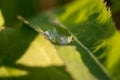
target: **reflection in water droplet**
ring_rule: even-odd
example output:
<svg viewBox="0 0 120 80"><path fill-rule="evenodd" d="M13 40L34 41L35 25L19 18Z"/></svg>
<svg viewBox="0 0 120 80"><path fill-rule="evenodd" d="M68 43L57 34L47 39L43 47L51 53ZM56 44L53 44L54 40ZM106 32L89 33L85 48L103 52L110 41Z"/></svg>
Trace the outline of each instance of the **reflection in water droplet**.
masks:
<svg viewBox="0 0 120 80"><path fill-rule="evenodd" d="M63 45L66 44L70 43L72 40L72 36L70 32L69 34L67 33L69 35L65 35L62 33L58 32L56 28L53 28L53 29L46 31L43 32L43 34L45 37L46 38L52 42L54 43L63 44Z"/></svg>

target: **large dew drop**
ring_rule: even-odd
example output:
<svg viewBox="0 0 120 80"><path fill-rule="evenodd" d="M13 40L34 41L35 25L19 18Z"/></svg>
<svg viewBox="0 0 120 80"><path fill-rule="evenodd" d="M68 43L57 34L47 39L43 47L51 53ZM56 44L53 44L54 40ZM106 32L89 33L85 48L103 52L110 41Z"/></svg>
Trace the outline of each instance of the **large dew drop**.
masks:
<svg viewBox="0 0 120 80"><path fill-rule="evenodd" d="M72 37L71 33L66 33L68 34L64 33L63 33L59 31L55 28L53 28L50 30L44 31L43 34L47 39L54 43L57 43L62 45L70 43L72 41Z"/></svg>

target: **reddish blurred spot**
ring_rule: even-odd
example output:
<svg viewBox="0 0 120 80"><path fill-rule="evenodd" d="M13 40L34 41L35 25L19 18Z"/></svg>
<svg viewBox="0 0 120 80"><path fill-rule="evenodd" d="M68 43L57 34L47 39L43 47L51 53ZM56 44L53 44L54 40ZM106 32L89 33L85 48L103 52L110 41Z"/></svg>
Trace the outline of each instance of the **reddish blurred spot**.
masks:
<svg viewBox="0 0 120 80"><path fill-rule="evenodd" d="M40 10L50 10L54 8L56 4L56 0L39 0L39 4L38 2L40 8L42 9Z"/></svg>

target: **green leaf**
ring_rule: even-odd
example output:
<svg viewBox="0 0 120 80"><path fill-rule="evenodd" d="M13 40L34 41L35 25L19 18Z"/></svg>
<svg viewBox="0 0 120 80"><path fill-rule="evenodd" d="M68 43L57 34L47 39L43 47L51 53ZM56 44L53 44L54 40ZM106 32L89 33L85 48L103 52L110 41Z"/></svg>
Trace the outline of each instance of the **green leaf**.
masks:
<svg viewBox="0 0 120 80"><path fill-rule="evenodd" d="M77 80L81 79L81 76L79 76L80 72L77 71L85 72L83 70L87 69L91 71L93 75L92 76L89 72L85 74L81 73L82 74L89 79L90 77L94 77L93 78L92 80L96 78L96 77L103 80L104 79L106 80L107 77L106 72L103 68L102 66L92 54L91 52L95 50L103 41L105 39L113 35L115 31L115 28L113 23L112 23L110 11L109 10L107 11L104 5L101 1L95 1L93 0L93 2L92 1L78 1L68 5L66 7L62 8L61 8L53 13L51 13L52 15L45 14L45 13L31 20L31 24L33 25L37 25L38 26L44 30L46 30L50 28L50 26L53 27L56 25L50 25L49 20L50 16L56 16L61 22L64 26L68 27L69 30L79 39L77 43L77 45L76 46L74 42L73 44L73 48L72 45L69 46L64 48L64 46L58 46L57 44L57 49L60 55L65 62L72 75L74 75ZM77 55L76 52L80 54L79 55L83 57L83 61L84 63L80 63L81 59L81 58L76 58L78 59L77 63L74 60L75 58L76 59L75 55ZM79 66L85 63L87 66L85 66L82 68L77 68L77 70L72 70L75 69L76 69L76 65L69 65L73 62L73 63L71 64L76 64ZM69 57L69 55L73 55L74 57L73 56L73 61ZM88 5L90 6L86 8L86 5ZM96 67L94 68L93 69L93 64ZM92 3L96 4L94 5L92 5ZM77 49L73 50L75 46L75 48ZM72 62L70 62L67 61L70 60ZM80 45L78 45L79 43L80 41ZM69 49L69 47L70 47L72 48ZM99 7L98 5L99 3ZM61 50L62 47L62 51ZM84 77L83 79L85 79ZM71 6L72 5L74 6ZM58 25L59 27L59 24ZM71 51L72 50L74 51ZM82 55L83 53L83 56ZM83 69L84 68L86 69Z"/></svg>
<svg viewBox="0 0 120 80"><path fill-rule="evenodd" d="M69 29L78 37L81 42L89 48L98 58L108 71L110 75L114 78L112 79L119 80L120 78L120 67L119 69L120 65L119 63L120 59L120 54L119 41L120 36L119 32L115 31L115 28L113 23L112 22L112 21L109 9L108 8L108 12L105 7L103 7L104 5L99 2L96 1L96 5L93 5L89 6L90 9L81 7L82 3L83 5L82 0L80 3L76 3L80 5L78 6L77 4L75 9L75 4L73 9L73 6L69 7L66 9L64 14L59 14L59 12L58 11L58 16L61 21L68 27L70 27ZM69 10L73 10L72 9L76 10L76 12L70 13L69 14ZM103 5L98 7L97 4ZM88 19L86 20L84 22L84 19ZM72 15L76 15L76 16L72 16ZM78 22L76 22L77 20L78 18ZM97 6L96 9L95 6ZM78 17L75 17L77 16L78 14ZM75 24L78 23L78 25ZM79 7L79 12L78 10ZM93 3L95 4L95 2ZM63 11L62 9L61 11ZM86 61L88 61L87 59ZM89 2L88 3L89 5ZM91 8L92 7L94 8ZM89 11L90 10L92 11ZM82 13L83 12L85 13Z"/></svg>
<svg viewBox="0 0 120 80"><path fill-rule="evenodd" d="M4 23L4 19L2 15L2 14L0 9L0 25L1 27Z"/></svg>
<svg viewBox="0 0 120 80"><path fill-rule="evenodd" d="M111 50L107 51L106 51L108 47L106 47L107 43L105 45L104 41L108 39L109 40L115 33L115 27L113 23L112 22L111 15L109 10L108 8L108 12L105 7L105 6L101 0L79 0L81 1L76 1L56 10L52 12L49 13L51 14L45 13L41 14L35 17L30 20L30 25L25 25L21 28L16 29L8 28L0 32L0 45L3 47L0 47L0 63L1 67L0 70L1 74L0 75L0 79L4 79L11 80L9 79L26 80L32 79L39 80L98 80L110 80L109 74L107 72L103 66L98 60L103 60L103 62L107 62L107 60L110 61L109 58L106 60L104 60L100 57L99 59L98 55L106 54ZM37 34L35 30L29 27L31 26L35 29L34 25L39 27L43 30L45 31L50 29L56 26L62 26L59 24L51 23L52 16L61 21L59 22L66 27L68 31L72 33L74 38L73 42L67 45L63 45L55 44L48 41L50 40L45 39L43 35L39 34ZM108 67L106 66L110 64L105 64L105 65L107 69L112 75L115 80L116 76L111 73L114 73L118 75L120 73L112 72L114 71L113 67L107 68ZM118 61L118 57L115 61L115 62ZM104 43L103 47L101 45ZM116 72L119 69L117 68ZM113 62L114 64L114 59Z"/></svg>
<svg viewBox="0 0 120 80"><path fill-rule="evenodd" d="M120 67L119 69L120 65L120 62L119 64L120 58L120 46L119 48L120 42L119 43L120 37L120 33L116 31L114 35L107 39L103 41L103 42L94 53L96 54L96 55L104 65L109 72L114 78L115 80L119 80L120 78ZM102 51L102 54L100 54L100 51Z"/></svg>
<svg viewBox="0 0 120 80"><path fill-rule="evenodd" d="M57 79L66 80L71 80L72 78L69 73L65 70L64 64L63 62L58 55L57 51L56 50L52 44L50 42L43 38L43 36L39 35L33 30L27 26L23 26L23 28L19 29L6 28L5 30L1 31L0 36L1 36L0 41L0 45L2 46L0 49L0 66L1 64L0 71L0 78L1 80L5 79L9 80L13 79L24 80L31 79L40 80L38 79L47 80L59 80Z"/></svg>

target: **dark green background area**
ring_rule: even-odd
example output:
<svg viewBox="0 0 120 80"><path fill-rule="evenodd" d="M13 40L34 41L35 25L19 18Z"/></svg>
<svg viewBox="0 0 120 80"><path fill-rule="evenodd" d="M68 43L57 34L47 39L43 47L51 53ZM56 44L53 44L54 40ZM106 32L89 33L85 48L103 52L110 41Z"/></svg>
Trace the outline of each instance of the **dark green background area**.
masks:
<svg viewBox="0 0 120 80"><path fill-rule="evenodd" d="M30 18L35 15L39 13L40 12L51 9L64 5L70 2L71 2L75 0L49 0L47 1L48 0L41 1L43 0L24 0L26 1L22 0L12 0L10 1L0 0L0 7L1 9L6 22L6 25L11 26L9 25L13 25L15 24L17 19L16 20L16 16L21 15L27 18ZM120 23L119 24L120 12L120 7L119 9L120 1L118 0L104 0L104 1L111 10L112 12L112 16L117 28L118 29L119 29ZM50 2L49 4L48 1Z"/></svg>

